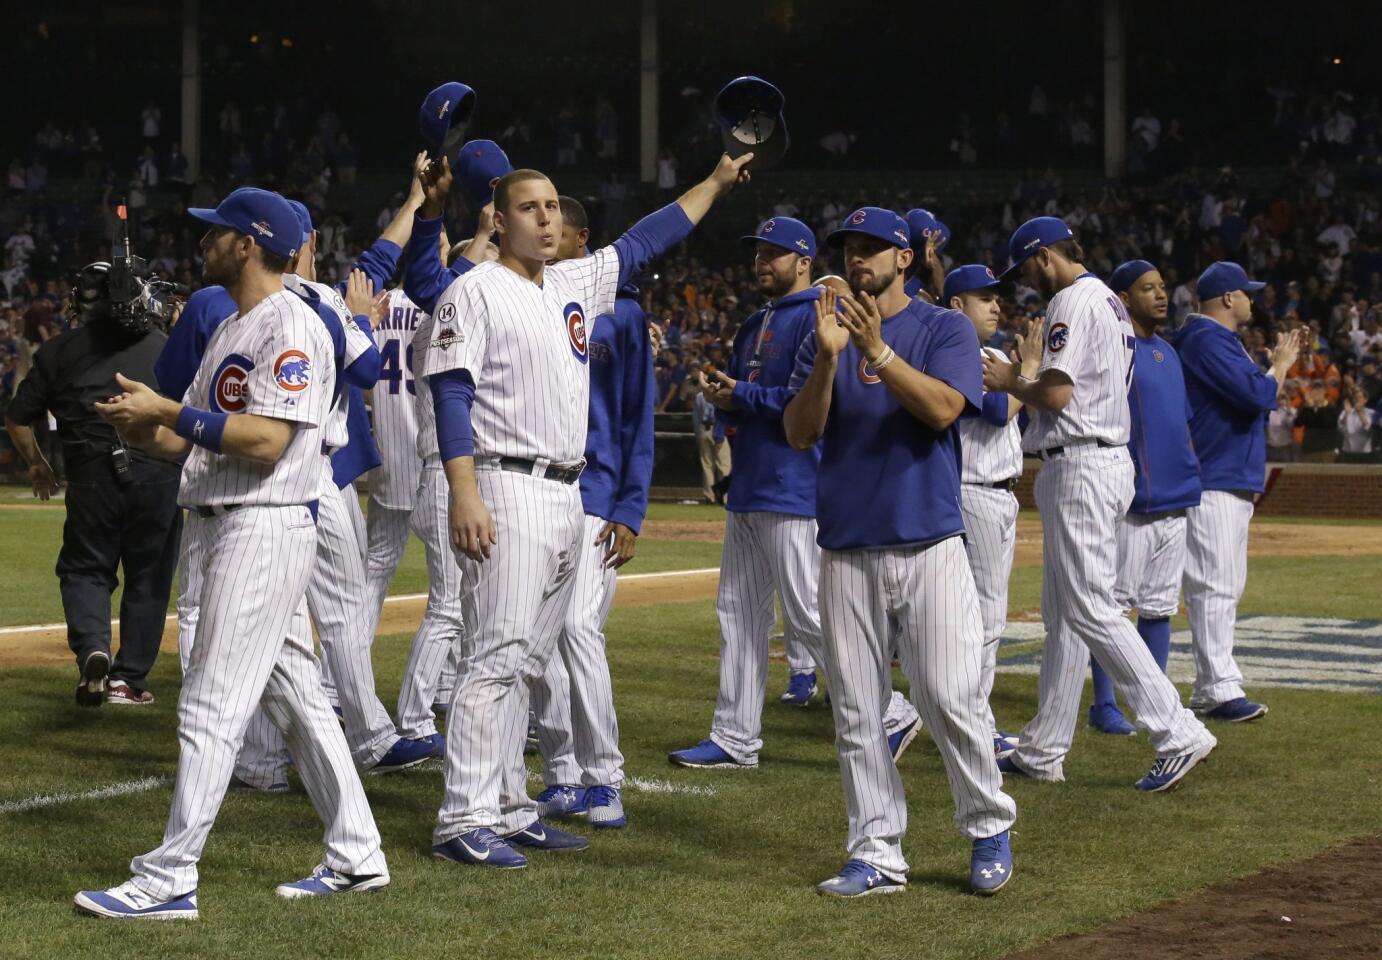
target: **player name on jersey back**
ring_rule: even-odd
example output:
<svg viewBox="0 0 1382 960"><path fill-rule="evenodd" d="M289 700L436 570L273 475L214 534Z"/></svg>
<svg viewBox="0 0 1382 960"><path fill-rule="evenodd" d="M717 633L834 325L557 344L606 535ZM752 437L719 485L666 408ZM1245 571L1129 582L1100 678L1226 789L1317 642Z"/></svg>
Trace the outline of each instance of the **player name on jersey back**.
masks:
<svg viewBox="0 0 1382 960"><path fill-rule="evenodd" d="M371 476L371 497L383 506L398 509L411 508L422 463L418 448L418 390L413 371L415 358L413 339L420 321L427 317L400 289L388 292L383 316L376 320L373 331L380 355L380 376L372 392L371 412L375 440L380 454L381 464Z"/></svg>

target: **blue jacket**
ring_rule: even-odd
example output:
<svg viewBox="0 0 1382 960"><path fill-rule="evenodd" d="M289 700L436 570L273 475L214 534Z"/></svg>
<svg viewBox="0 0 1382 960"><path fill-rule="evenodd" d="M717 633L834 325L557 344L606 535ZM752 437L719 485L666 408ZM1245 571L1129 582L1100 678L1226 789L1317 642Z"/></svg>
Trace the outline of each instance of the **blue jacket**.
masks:
<svg viewBox="0 0 1382 960"><path fill-rule="evenodd" d="M1131 425L1129 450L1137 470L1135 492L1129 513L1154 514L1187 509L1200 503L1199 467L1192 445L1188 422L1191 415L1181 364L1175 350L1165 341L1155 335L1150 338L1135 337L1134 373L1128 396Z"/></svg>
<svg viewBox="0 0 1382 960"><path fill-rule="evenodd" d="M1201 486L1205 490L1262 492L1265 488L1266 436L1265 430L1267 414L1277 406L1278 381L1260 371L1235 334L1207 317L1193 313L1172 340L1183 366L1190 409L1190 430L1201 473Z"/></svg>
<svg viewBox="0 0 1382 960"><path fill-rule="evenodd" d="M792 395L788 388L801 343L815 330L815 307L821 291L816 287L780 298L744 320L735 337L726 373L738 381L733 393L734 411L722 414L720 419L736 429L731 441L732 467L726 509L738 512L776 512L808 517L816 517L817 475L820 462L819 445L805 451L795 450L787 441L782 421L783 412Z"/></svg>
<svg viewBox="0 0 1382 960"><path fill-rule="evenodd" d="M585 456L587 464L579 482L585 513L625 525L637 533L646 514L653 462L653 415L656 397L651 341L636 289L621 288L613 312L596 318L590 340L590 407Z"/></svg>

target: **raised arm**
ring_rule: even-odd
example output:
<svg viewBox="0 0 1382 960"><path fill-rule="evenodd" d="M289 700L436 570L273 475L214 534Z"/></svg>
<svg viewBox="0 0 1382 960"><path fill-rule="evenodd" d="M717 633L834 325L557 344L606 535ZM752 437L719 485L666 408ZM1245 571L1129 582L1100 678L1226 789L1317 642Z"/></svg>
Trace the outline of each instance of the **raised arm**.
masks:
<svg viewBox="0 0 1382 960"><path fill-rule="evenodd" d="M816 305L816 323L814 333L805 339L798 353L797 367L790 380L797 390L783 411L784 431L788 441L795 449L806 450L818 442L824 434L833 395L833 386L839 355L849 341L849 333L837 320L836 309L837 295L833 288L825 287Z"/></svg>

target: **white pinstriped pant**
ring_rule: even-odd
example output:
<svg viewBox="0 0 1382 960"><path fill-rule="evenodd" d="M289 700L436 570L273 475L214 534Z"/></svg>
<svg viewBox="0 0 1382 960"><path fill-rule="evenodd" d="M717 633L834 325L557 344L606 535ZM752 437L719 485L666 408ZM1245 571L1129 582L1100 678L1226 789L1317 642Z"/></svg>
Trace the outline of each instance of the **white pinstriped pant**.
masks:
<svg viewBox="0 0 1382 960"><path fill-rule="evenodd" d="M536 809L527 792L523 750L528 721L529 683L543 672L554 651L570 601L583 529L581 502L577 486L480 465L477 469L478 489L496 524L498 541L486 562L461 557L465 630L449 714L445 760L445 795L434 830L434 844L486 826L504 836L526 827L536 819Z"/></svg>
<svg viewBox="0 0 1382 960"><path fill-rule="evenodd" d="M1180 587L1186 555L1186 514L1184 510L1157 514L1127 514L1118 522L1116 539L1117 569L1113 594L1115 603L1124 614L1136 608L1141 616L1155 618L1172 617L1178 612Z"/></svg>
<svg viewBox="0 0 1382 960"><path fill-rule="evenodd" d="M618 747L619 732L603 629L614 597L616 574L602 563L608 537L597 545L596 539L606 520L586 514L574 574L574 584L558 644L558 655L549 658L545 672L530 683L533 708L537 718L540 751L544 761L544 782L548 785L618 785L624 780L623 756Z"/></svg>
<svg viewBox="0 0 1382 960"><path fill-rule="evenodd" d="M891 689L891 650L896 647L916 705L935 740L951 787L956 827L969 839L991 837L1009 828L1016 818L1016 803L1004 793L993 750L982 687L984 644L976 591L961 539L957 536L930 545L822 552L820 588L825 669L832 699L848 824L848 854L898 879L909 869L900 846L908 822L903 782L892 759L881 718L883 705Z"/></svg>
<svg viewBox="0 0 1382 960"><path fill-rule="evenodd" d="M341 491L330 477L330 461L323 457L326 472L319 503L316 560L307 589L307 605L320 642L328 676L339 697L346 737L358 768L367 770L384 756L398 737L394 724L376 693L371 653L375 621L369 610L370 596L364 572L365 521L352 485ZM281 732L262 711L251 720L236 773L243 780L260 788L285 780L289 754Z"/></svg>
<svg viewBox="0 0 1382 960"><path fill-rule="evenodd" d="M791 674L808 673L814 672L816 668L816 663L811 651L807 649L806 645L796 634L789 625L785 625L783 639L785 655Z"/></svg>
<svg viewBox="0 0 1382 960"><path fill-rule="evenodd" d="M1159 758L1177 756L1215 740L1201 722L1181 704L1178 690L1159 668L1133 624L1120 613L1112 593L1117 564L1116 528L1133 497L1135 472L1126 447L1101 448L1092 444L1068 447L1065 454L1045 462L1036 480L1036 498L1043 522L1043 568L1042 613L1047 632L1040 669L1038 712L1021 734L1022 745L1012 757L1023 770L1041 780L1063 781L1063 762L1072 742L1091 652L1108 673L1120 698L1130 706Z"/></svg>
<svg viewBox="0 0 1382 960"><path fill-rule="evenodd" d="M817 598L820 550L816 544L817 526L814 518L771 512L727 512L716 610L721 629L720 682L710 739L741 763L755 763L763 742L760 737L769 659L769 639L775 619L774 594L781 595L786 629L814 660L820 662L821 624ZM909 725L918 717L916 711L900 693L894 693L879 710L890 733Z"/></svg>
<svg viewBox="0 0 1382 960"><path fill-rule="evenodd" d="M1243 678L1232 654L1238 603L1246 585L1248 532L1254 508L1253 500L1227 491L1205 490L1200 505L1187 510L1186 535L1187 553L1184 582L1197 673L1190 704L1197 708L1208 709L1244 695Z"/></svg>
<svg viewBox="0 0 1382 960"><path fill-rule="evenodd" d="M432 704L449 701L463 626L461 610L461 571L450 542L448 486L439 460L428 460L421 472L414 506L411 511L388 509L371 499L367 518L368 538L366 565L375 613L373 632L377 627L388 587L406 546L410 529L424 544L428 573L428 596L426 608L412 644L399 693L397 712L399 733L404 737L421 738L437 733Z"/></svg>
<svg viewBox="0 0 1382 960"><path fill-rule="evenodd" d="M1019 503L1011 491L967 482L961 489L966 552L975 583L983 628L984 643L982 688L985 704L989 703L995 679L997 655L1007 618L1009 582L1014 558ZM986 719L991 732L996 735L998 729L990 706L986 706Z"/></svg>
<svg viewBox="0 0 1382 960"><path fill-rule="evenodd" d="M183 536L193 541L183 553L196 561L198 637L187 651L187 665L178 704L180 750L170 818L160 847L130 862L137 886L159 899L186 894L198 885L197 864L229 783L250 715L261 706L285 731L310 799L326 825L324 864L335 870L356 875L386 872L379 834L343 735L323 691L318 663L313 653L304 597L315 554L316 529L306 506L245 506L211 519L189 513Z"/></svg>

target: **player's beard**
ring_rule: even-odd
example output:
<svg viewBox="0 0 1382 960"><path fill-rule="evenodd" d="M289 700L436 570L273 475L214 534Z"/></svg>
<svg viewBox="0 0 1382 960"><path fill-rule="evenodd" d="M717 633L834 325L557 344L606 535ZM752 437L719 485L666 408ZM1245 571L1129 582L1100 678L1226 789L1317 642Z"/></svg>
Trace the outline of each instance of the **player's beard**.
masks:
<svg viewBox="0 0 1382 960"><path fill-rule="evenodd" d="M884 273L870 271L867 278L859 282L853 275L849 279L850 288L856 296L865 293L875 298L879 296L896 282L898 272L895 265L892 269Z"/></svg>
<svg viewBox="0 0 1382 960"><path fill-rule="evenodd" d="M1037 288L1043 299L1049 302L1059 291L1056 287L1054 279L1041 272L1036 273Z"/></svg>
<svg viewBox="0 0 1382 960"><path fill-rule="evenodd" d="M765 282L761 275L758 279L759 290L767 299L774 300L780 298L790 290L794 282L794 278L790 276L785 277L777 272L770 270L771 280Z"/></svg>

